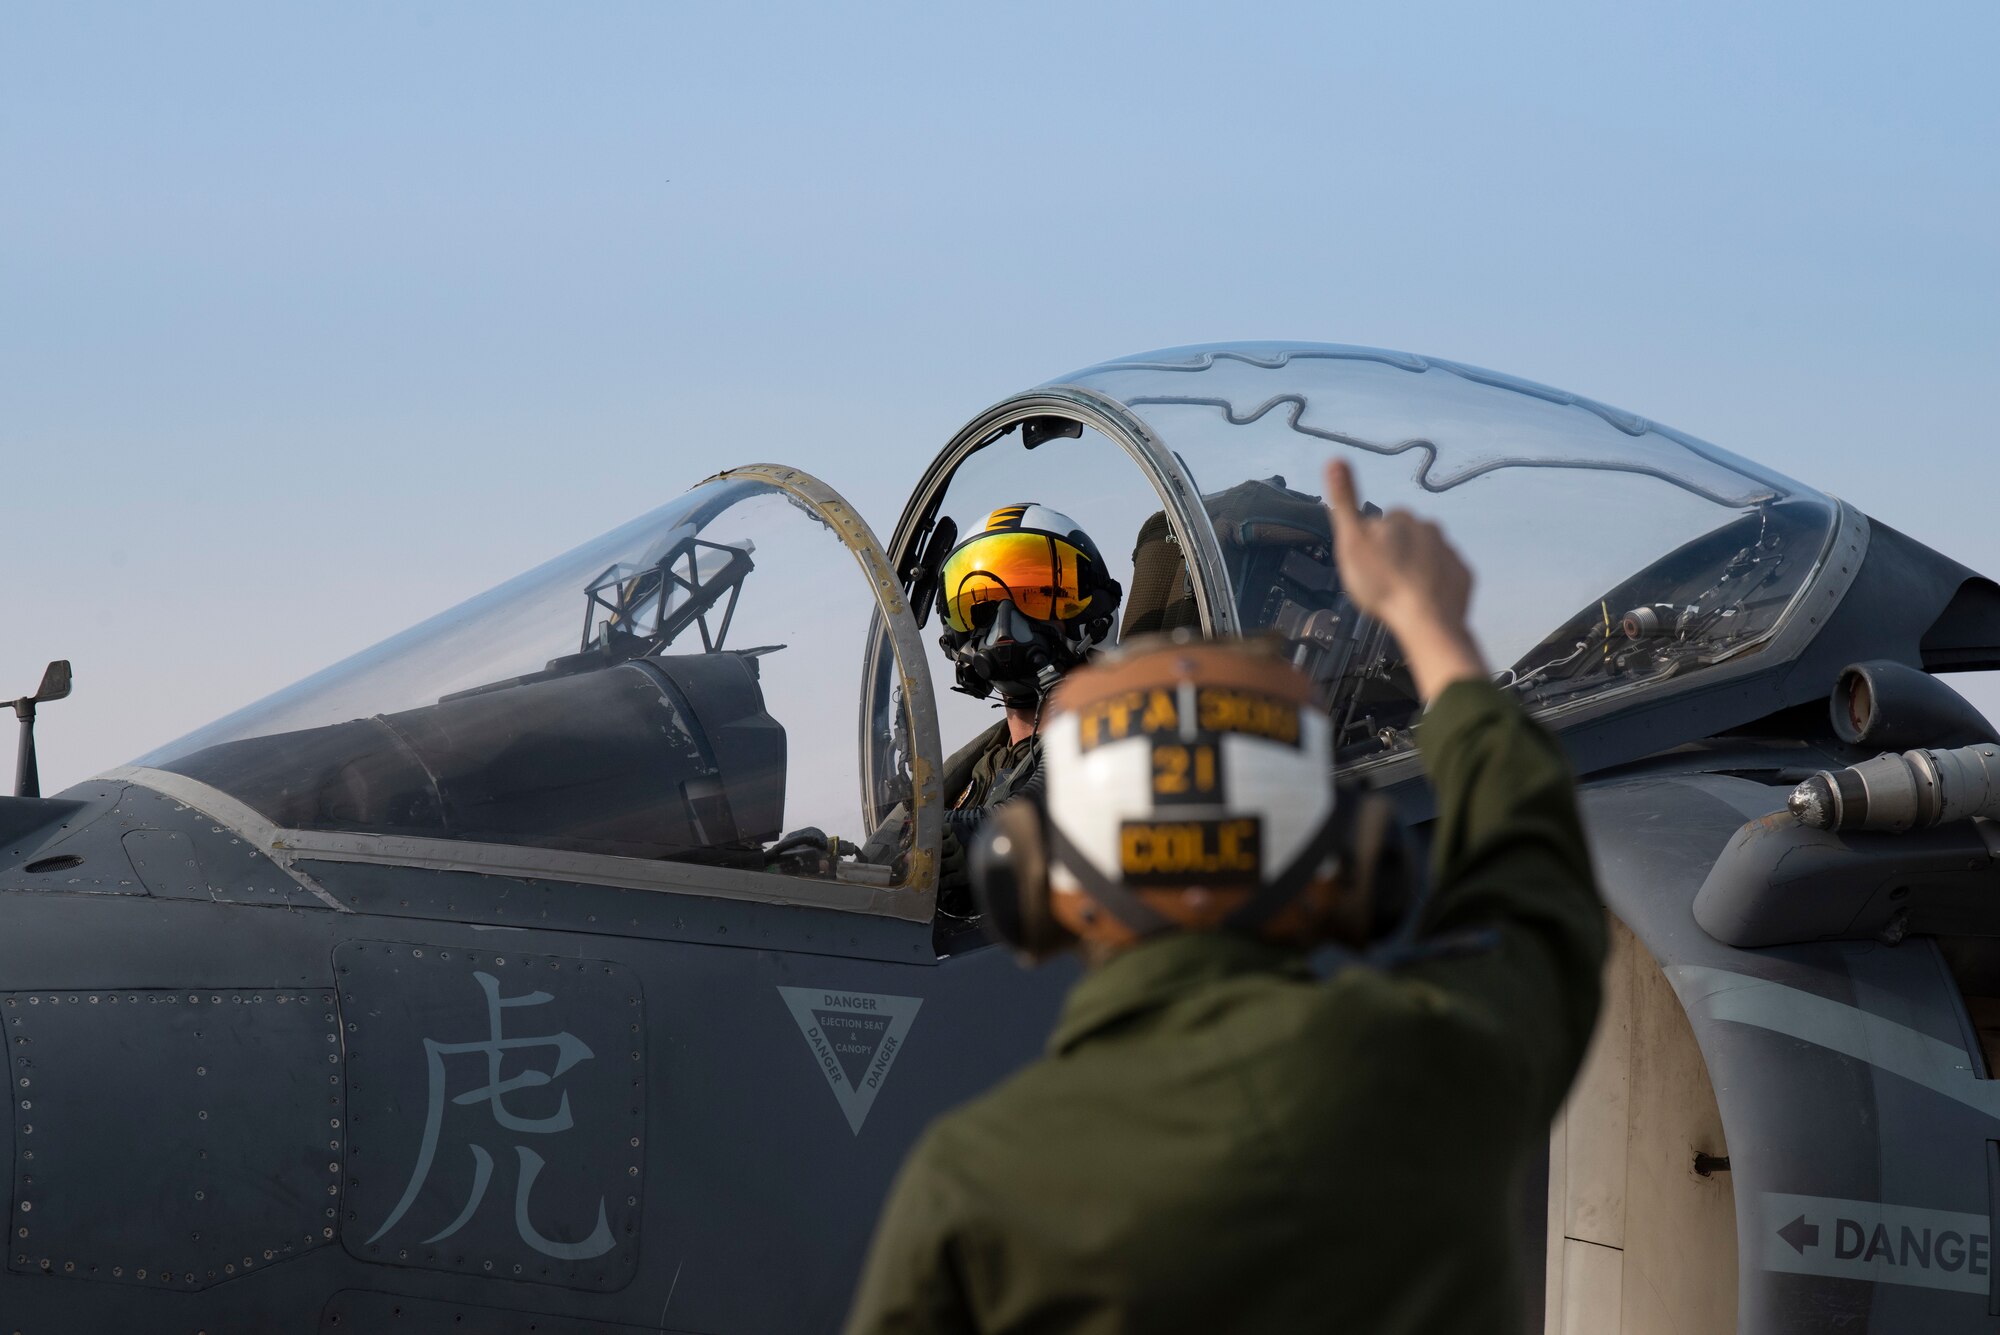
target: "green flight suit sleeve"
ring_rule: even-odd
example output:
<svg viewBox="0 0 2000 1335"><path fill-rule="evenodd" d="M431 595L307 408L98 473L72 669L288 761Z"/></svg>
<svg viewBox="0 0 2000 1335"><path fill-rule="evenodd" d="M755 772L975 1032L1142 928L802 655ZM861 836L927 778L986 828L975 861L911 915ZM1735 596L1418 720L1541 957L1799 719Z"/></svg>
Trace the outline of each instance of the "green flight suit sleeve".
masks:
<svg viewBox="0 0 2000 1335"><path fill-rule="evenodd" d="M1499 937L1496 948L1415 966L1406 973L1456 995L1476 1011L1515 1068L1527 1074L1542 1117L1554 1114L1581 1060L1599 1009L1607 930L1576 805L1573 774L1557 742L1502 691L1486 681L1462 681L1438 695L1418 728L1418 740L1436 797L1431 892L1420 927L1422 937L1491 930Z"/></svg>
<svg viewBox="0 0 2000 1335"><path fill-rule="evenodd" d="M919 1142L898 1174L878 1222L844 1332L848 1335L976 1335L976 1326L951 1255L956 1235L944 1180L931 1161L931 1134Z"/></svg>

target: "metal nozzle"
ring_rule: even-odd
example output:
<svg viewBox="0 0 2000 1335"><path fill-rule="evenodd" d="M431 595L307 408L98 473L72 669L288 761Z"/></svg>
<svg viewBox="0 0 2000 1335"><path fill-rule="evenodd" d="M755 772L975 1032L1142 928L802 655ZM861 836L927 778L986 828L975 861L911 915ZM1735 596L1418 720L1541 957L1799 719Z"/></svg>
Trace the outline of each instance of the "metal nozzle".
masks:
<svg viewBox="0 0 2000 1335"><path fill-rule="evenodd" d="M1787 807L1802 824L1816 829L1833 829L1839 822L1837 796L1829 772L1821 772L1800 783L1787 799Z"/></svg>
<svg viewBox="0 0 2000 1335"><path fill-rule="evenodd" d="M1912 750L1900 754L1888 753L1840 770L1819 772L1797 786L1786 804L1803 825L1820 829L1901 831L1977 817L2000 817L2000 747L1987 743L1948 750Z"/></svg>

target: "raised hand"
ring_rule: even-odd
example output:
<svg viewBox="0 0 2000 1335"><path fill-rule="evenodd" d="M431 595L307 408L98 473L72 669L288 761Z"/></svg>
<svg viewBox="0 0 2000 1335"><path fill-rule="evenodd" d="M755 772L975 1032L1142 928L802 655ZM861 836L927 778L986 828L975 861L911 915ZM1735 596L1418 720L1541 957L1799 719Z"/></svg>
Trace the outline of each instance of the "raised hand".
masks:
<svg viewBox="0 0 2000 1335"><path fill-rule="evenodd" d="M1344 460L1335 460L1326 467L1326 486L1337 560L1344 590L1360 610L1382 622L1397 639L1419 692L1428 701L1456 680L1486 677L1487 669L1465 621L1473 584L1473 575L1437 525L1398 508L1378 517L1362 515L1352 470Z"/></svg>

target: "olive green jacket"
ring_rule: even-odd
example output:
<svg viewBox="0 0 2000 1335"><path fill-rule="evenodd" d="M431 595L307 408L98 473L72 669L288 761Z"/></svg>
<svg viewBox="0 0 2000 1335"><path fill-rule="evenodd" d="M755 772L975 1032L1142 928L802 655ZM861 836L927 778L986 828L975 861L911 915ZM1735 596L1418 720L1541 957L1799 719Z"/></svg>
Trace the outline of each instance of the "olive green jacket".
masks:
<svg viewBox="0 0 2000 1335"><path fill-rule="evenodd" d="M1356 1335L1518 1331L1522 1309L1516 1251L1523 1214L1516 1187L1579 1063L1596 1014L1606 936L1565 760L1554 742L1497 689L1474 681L1445 690L1417 730L1438 803L1425 935L1490 932L1488 947L1385 971L1359 963L1317 980L1299 958L1238 937L1169 936L1117 955L1075 985L1044 1059L934 1124L911 1153L885 1206L847 1329L851 1332L1352 1332Z"/></svg>

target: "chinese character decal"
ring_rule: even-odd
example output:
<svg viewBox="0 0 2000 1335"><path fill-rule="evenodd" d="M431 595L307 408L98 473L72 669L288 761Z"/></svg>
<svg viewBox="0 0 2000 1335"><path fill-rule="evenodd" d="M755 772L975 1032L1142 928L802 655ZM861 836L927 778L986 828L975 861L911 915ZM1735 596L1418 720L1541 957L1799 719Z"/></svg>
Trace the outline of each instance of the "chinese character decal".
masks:
<svg viewBox="0 0 2000 1335"><path fill-rule="evenodd" d="M545 1036L508 1038L503 1033L506 1009L545 1005L554 998L543 990L515 997L501 997L499 980L484 971L472 975L485 993L489 1023L488 1037L482 1041L446 1043L424 1038L429 1083L424 1138L412 1176L397 1207L369 1240L375 1242L398 1222L419 1195L434 1161L448 1093L446 1056L481 1052L486 1056L487 1084L452 1097L454 1105L488 1104L497 1128L517 1134L547 1135L570 1131L575 1124L566 1092L554 1114L542 1117L523 1116L508 1109L505 1096L519 1088L549 1086L574 1066L594 1056L587 1045L567 1031ZM608 1251L615 1245L600 1197L594 1231L581 1243L560 1243L544 1237L531 1222L529 1203L534 1183L546 1163L540 1154L523 1142L513 1145L519 1163L512 1217L521 1240L542 1254L565 1260L591 1259ZM469 1145L475 1166L472 1191L461 1212L447 1227L422 1240L429 1245L456 1235L480 1208L493 1174L493 1157L482 1144ZM552 1065L547 1071L531 1068L503 1080L501 1070L505 1052L549 1048Z"/></svg>
<svg viewBox="0 0 2000 1335"><path fill-rule="evenodd" d="M357 943L336 950L349 1045L347 1098L353 1126L347 1246L363 1257L547 1282L615 1288L635 1259L639 1207L644 1084L642 1009L636 979L607 963Z"/></svg>

